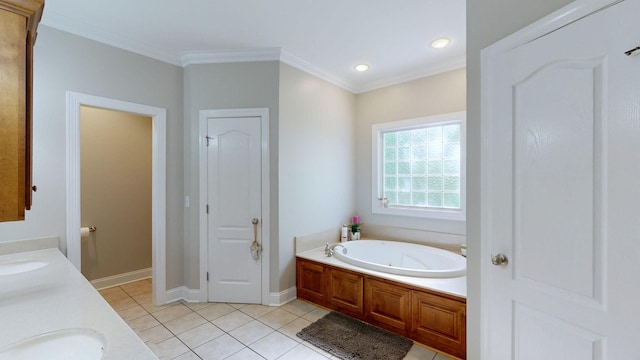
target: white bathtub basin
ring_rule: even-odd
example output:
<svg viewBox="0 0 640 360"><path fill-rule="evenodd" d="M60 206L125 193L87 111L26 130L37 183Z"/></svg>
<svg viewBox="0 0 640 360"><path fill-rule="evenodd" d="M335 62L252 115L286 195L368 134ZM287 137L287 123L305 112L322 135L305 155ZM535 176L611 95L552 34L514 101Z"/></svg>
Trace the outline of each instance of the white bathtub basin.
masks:
<svg viewBox="0 0 640 360"><path fill-rule="evenodd" d="M69 360L98 360L102 358L106 348L106 338L95 330L89 329L75 328L77 329L63 329L45 333L22 340L8 346L0 350L0 360Z"/></svg>
<svg viewBox="0 0 640 360"><path fill-rule="evenodd" d="M428 246L401 242L380 240L359 240L342 243L334 248L334 256L340 260L359 267L391 274L407 276L431 278L439 278L460 277L466 275L466 259L460 255L444 250Z"/></svg>
<svg viewBox="0 0 640 360"><path fill-rule="evenodd" d="M48 262L35 260L22 260L20 261L16 261L5 263L0 263L0 276L10 275L22 273L39 269L49 264Z"/></svg>

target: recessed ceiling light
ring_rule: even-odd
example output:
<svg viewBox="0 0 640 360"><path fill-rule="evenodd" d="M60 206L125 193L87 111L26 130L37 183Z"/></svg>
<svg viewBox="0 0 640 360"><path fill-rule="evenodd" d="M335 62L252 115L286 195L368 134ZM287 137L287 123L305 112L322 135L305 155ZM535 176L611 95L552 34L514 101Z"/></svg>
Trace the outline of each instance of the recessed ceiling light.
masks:
<svg viewBox="0 0 640 360"><path fill-rule="evenodd" d="M354 68L356 71L363 72L368 70L369 68L369 66L365 64L359 64L354 67Z"/></svg>
<svg viewBox="0 0 640 360"><path fill-rule="evenodd" d="M430 46L437 49L446 47L448 44L449 46L450 40L447 38L440 38L431 42Z"/></svg>

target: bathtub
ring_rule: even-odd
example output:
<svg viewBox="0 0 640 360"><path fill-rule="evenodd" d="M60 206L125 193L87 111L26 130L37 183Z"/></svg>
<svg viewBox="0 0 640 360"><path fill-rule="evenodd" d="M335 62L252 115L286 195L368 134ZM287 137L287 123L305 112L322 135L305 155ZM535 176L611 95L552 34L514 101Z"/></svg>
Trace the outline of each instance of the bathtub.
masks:
<svg viewBox="0 0 640 360"><path fill-rule="evenodd" d="M443 278L464 276L466 272L466 258L452 252L428 246L401 242L380 240L359 240L341 243L334 248L333 256L342 261L359 267L391 274L429 278Z"/></svg>

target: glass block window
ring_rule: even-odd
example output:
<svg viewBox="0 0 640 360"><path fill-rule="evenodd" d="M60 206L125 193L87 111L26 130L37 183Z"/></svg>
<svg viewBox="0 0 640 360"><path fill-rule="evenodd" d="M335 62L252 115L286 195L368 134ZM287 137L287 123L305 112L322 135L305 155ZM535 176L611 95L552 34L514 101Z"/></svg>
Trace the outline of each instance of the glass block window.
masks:
<svg viewBox="0 0 640 360"><path fill-rule="evenodd" d="M373 125L373 163L378 165L374 172L374 188L373 212L453 219L464 219L465 147L465 113L455 113L391 123Z"/></svg>

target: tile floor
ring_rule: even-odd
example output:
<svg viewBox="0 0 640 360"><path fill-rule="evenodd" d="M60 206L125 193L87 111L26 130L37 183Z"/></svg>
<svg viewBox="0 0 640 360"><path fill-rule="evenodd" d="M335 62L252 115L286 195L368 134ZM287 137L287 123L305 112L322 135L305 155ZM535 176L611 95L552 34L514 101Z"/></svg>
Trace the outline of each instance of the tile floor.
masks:
<svg viewBox="0 0 640 360"><path fill-rule="evenodd" d="M326 314L326 310L305 302L297 300L279 307L247 304L215 303L194 303L178 302L158 307L153 305L151 297L151 280L147 279L98 291L160 359L190 360L194 359L215 360L221 359L234 360L261 360L266 359L293 360L297 359L314 360L339 359L297 337L296 333ZM450 360L450 358L414 344L404 360Z"/></svg>

